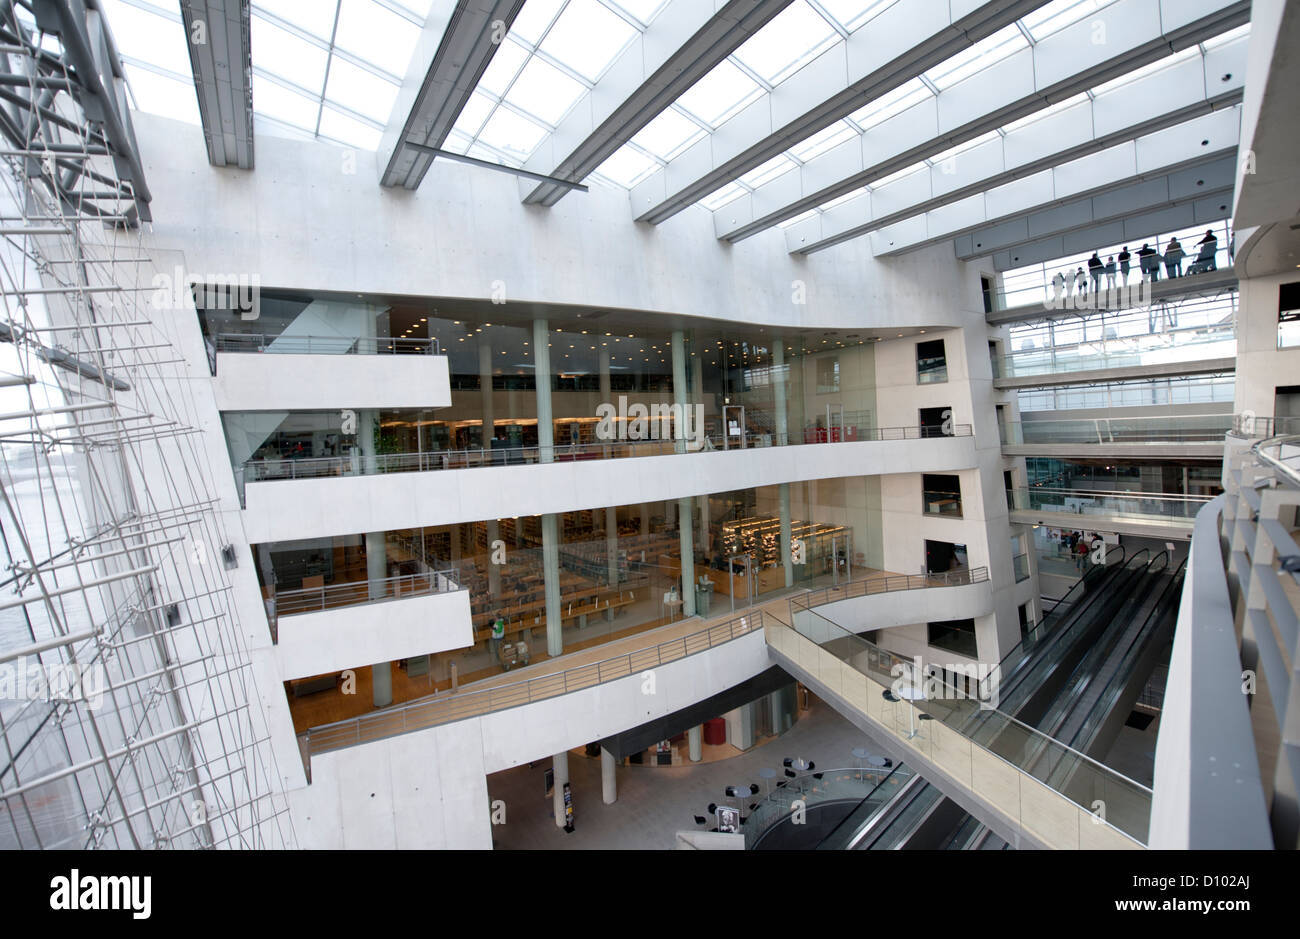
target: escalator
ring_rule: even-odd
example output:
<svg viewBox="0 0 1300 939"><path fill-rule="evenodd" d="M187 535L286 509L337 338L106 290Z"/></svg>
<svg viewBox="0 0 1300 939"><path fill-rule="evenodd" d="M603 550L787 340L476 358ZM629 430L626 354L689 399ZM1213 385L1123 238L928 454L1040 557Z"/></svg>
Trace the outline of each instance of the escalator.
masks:
<svg viewBox="0 0 1300 939"><path fill-rule="evenodd" d="M1004 659L999 709L1085 753L1106 752L1122 724L1172 626L1181 590L1183 568L1170 574L1165 551L1150 559L1145 549L1111 567L1088 572L1043 620L1050 629L1034 632ZM893 826L880 832L873 844L887 848L1002 849L1007 844L927 783L911 797L912 812L898 812ZM1048 754L1024 754L1024 735L1004 732L1006 725L989 719L991 711L974 712L963 731L1012 762L1021 762L1057 787L1067 787L1078 760L1035 768L1035 762L1049 760ZM954 818L946 827L924 823ZM913 827L903 832L899 827L910 818Z"/></svg>

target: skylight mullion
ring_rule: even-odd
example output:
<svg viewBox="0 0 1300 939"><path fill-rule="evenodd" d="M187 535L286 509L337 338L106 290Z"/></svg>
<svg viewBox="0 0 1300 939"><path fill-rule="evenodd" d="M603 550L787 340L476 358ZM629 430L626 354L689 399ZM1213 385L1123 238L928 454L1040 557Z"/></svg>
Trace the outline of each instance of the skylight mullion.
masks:
<svg viewBox="0 0 1300 939"><path fill-rule="evenodd" d="M839 35L843 39L848 39L850 35L849 31L839 23L837 19L824 9L818 0L806 0L807 4L833 28Z"/></svg>
<svg viewBox="0 0 1300 939"><path fill-rule="evenodd" d="M314 135L319 136L321 119L323 114L325 95L329 80L329 75L335 48L335 38L342 4L342 0L336 0L336 7L333 26L330 38L325 70L318 102L318 111L317 120L313 131Z"/></svg>
<svg viewBox="0 0 1300 939"><path fill-rule="evenodd" d="M648 24L642 24L635 16L608 0L597 0L600 5L604 7L612 13L616 15L638 31L643 34L648 27Z"/></svg>
<svg viewBox="0 0 1300 939"><path fill-rule="evenodd" d="M318 101L318 107L323 107L326 103L323 98L318 100L315 92L275 73L270 72L259 66L253 66L252 73L255 77L262 78L287 90L291 91L311 100ZM386 125L343 104L330 100L328 107L359 122L380 130L385 129Z"/></svg>
<svg viewBox="0 0 1300 939"><path fill-rule="evenodd" d="M775 86L771 84L755 72L733 54L726 59L735 66L752 81L756 83L764 92L769 94L773 91Z"/></svg>
<svg viewBox="0 0 1300 939"><path fill-rule="evenodd" d="M383 7L396 15L421 28L425 25L425 19L412 11L407 9L393 0L372 0L378 5Z"/></svg>
<svg viewBox="0 0 1300 939"><path fill-rule="evenodd" d="M180 74L153 63L120 53L119 57L124 63L154 74L189 84L193 82L193 76Z"/></svg>
<svg viewBox="0 0 1300 939"><path fill-rule="evenodd" d="M504 109L541 127L548 133L556 132L556 127L534 114L502 98L484 122L485 127L497 109Z"/></svg>
<svg viewBox="0 0 1300 939"><path fill-rule="evenodd" d="M583 85L589 91L593 89L596 84L574 70L551 54L544 51L539 48L531 50L531 56L537 58ZM528 64L526 60L524 64L520 69L520 74Z"/></svg>
<svg viewBox="0 0 1300 939"><path fill-rule="evenodd" d="M148 3L143 0L120 0L124 4L155 15L175 23L183 23L183 19L178 11L163 9Z"/></svg>

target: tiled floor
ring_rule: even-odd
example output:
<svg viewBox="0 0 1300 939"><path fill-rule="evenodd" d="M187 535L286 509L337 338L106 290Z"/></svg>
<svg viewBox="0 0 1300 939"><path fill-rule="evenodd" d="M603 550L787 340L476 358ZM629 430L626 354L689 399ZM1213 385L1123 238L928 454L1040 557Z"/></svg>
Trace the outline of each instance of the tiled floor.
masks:
<svg viewBox="0 0 1300 939"><path fill-rule="evenodd" d="M602 801L600 760L573 753L568 757L575 812L575 831L567 834L553 822L552 797L545 795L545 771L552 765L549 759L489 776L489 799L504 802L506 823L494 827L494 848L506 849L673 849L676 831L700 830L692 816L705 814L709 802L726 803L726 786L764 782L757 774L762 767L780 768L784 757L811 759L819 770L856 766L851 750L857 746L882 753L878 745L825 704L810 695L810 709L801 712L800 720L785 734L729 760L678 767L619 766L617 770L617 801L607 806Z"/></svg>

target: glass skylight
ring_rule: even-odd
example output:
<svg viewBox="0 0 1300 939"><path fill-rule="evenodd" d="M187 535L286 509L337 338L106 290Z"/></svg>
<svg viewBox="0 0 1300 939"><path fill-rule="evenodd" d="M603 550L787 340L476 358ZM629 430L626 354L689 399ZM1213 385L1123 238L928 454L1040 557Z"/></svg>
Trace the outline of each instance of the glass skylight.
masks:
<svg viewBox="0 0 1300 939"><path fill-rule="evenodd" d="M312 0L255 0L250 11L254 115L267 132L327 139L346 146L375 150L390 118L396 96L429 10L431 0ZM182 19L176 5L152 0L103 0L104 11L121 53L135 107L198 124L199 115Z"/></svg>

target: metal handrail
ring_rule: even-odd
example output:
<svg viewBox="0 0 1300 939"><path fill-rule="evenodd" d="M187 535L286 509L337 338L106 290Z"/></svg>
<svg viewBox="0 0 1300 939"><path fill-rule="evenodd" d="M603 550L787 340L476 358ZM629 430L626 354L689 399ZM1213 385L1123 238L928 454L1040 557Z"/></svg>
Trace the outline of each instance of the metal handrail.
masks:
<svg viewBox="0 0 1300 939"><path fill-rule="evenodd" d="M1300 470L1284 461L1281 456L1282 448L1288 446L1300 448L1300 433L1262 439L1251 448L1259 461L1272 468L1276 474L1280 474L1293 486L1300 488ZM1276 457L1264 451L1268 449L1275 449L1279 453Z"/></svg>
<svg viewBox="0 0 1300 939"><path fill-rule="evenodd" d="M907 590L968 585L989 581L989 574L987 566L966 570L923 575L897 575L873 576L841 585L812 590L790 598L791 607L799 606L806 609L857 596L865 596Z"/></svg>
<svg viewBox="0 0 1300 939"><path fill-rule="evenodd" d="M380 579L333 584L276 593L268 600L273 601L274 612L277 617L324 610L336 606L347 606L422 594L455 592L462 589L453 569L402 575Z"/></svg>
<svg viewBox="0 0 1300 939"><path fill-rule="evenodd" d="M223 333L216 337L215 347L217 352L236 353L316 354L421 354L436 355L441 354L439 339L433 338L395 337L365 337Z"/></svg>
<svg viewBox="0 0 1300 939"><path fill-rule="evenodd" d="M541 463L545 447L532 447L450 450L358 456L356 460L351 456L249 460L239 466L244 483L290 479L323 478L356 475L380 475L393 472L426 472L439 470ZM553 462L566 462L581 459L614 459L677 454L676 440L617 440L597 443L555 445L550 449ZM952 435L925 434L929 428L920 427L868 429L856 440L830 442L876 442L946 436L973 437L972 425L954 425ZM726 436L704 436L705 445L695 452L715 452L726 449ZM787 446L814 445L791 439ZM736 449L733 437L729 449Z"/></svg>
<svg viewBox="0 0 1300 939"><path fill-rule="evenodd" d="M310 729L300 736L305 757L308 761L312 755L533 703L630 676L704 651L754 632L763 633L764 611L758 610L662 643L597 662L526 680L476 691L444 693L412 701L399 706Z"/></svg>
<svg viewBox="0 0 1300 939"><path fill-rule="evenodd" d="M1059 493L1091 497L1098 496L1154 500L1185 501L1203 503L1210 501L1213 497L1187 494L1124 490L1101 490L1030 486L1031 487L1018 487L1007 491L1016 492Z"/></svg>

